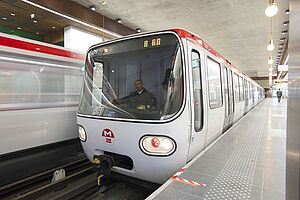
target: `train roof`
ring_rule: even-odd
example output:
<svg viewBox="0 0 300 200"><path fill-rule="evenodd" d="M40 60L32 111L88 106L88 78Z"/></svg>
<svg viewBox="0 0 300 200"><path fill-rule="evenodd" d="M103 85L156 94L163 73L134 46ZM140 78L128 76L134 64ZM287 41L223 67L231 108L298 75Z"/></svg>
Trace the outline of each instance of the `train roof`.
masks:
<svg viewBox="0 0 300 200"><path fill-rule="evenodd" d="M189 40L197 45L202 47L212 54L217 57L223 62L227 63L228 66L235 71L241 74L245 77L251 80L257 84L256 82L244 73L241 71L233 64L227 59L219 53L209 45L202 39L200 37L193 33L187 30L180 28L171 28L173 29L168 29L169 31L173 31L177 33L178 34L180 38L184 38Z"/></svg>

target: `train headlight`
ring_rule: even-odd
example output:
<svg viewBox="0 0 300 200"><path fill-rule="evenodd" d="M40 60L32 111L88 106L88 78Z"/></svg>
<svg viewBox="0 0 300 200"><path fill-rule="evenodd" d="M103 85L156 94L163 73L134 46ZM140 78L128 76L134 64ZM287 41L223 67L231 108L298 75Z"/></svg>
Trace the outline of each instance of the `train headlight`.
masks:
<svg viewBox="0 0 300 200"><path fill-rule="evenodd" d="M85 142L87 138L86 132L85 131L83 127L79 126L79 139L83 142Z"/></svg>
<svg viewBox="0 0 300 200"><path fill-rule="evenodd" d="M143 136L140 141L140 146L143 152L148 155L167 156L172 154L176 149L176 145L173 139L170 138L165 136L161 136L145 135L147 136Z"/></svg>

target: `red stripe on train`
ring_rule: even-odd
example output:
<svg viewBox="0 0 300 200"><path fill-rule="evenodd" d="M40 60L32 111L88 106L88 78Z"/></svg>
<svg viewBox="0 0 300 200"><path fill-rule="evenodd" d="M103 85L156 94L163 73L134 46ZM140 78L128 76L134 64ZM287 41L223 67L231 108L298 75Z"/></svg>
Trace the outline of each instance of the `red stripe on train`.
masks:
<svg viewBox="0 0 300 200"><path fill-rule="evenodd" d="M0 36L0 45L8 47L16 48L20 49L27 50L35 52L43 53L52 55L59 56L76 59L80 60L84 60L86 55L78 53L66 50L56 48L38 44L28 42Z"/></svg>
<svg viewBox="0 0 300 200"><path fill-rule="evenodd" d="M232 67L237 68L232 64L228 62L226 58L219 53L209 45L205 42L199 37L198 36L191 33L190 32L183 29L177 28L173 28L175 29L170 29L178 34L180 38L185 38L191 41L197 45L199 45L217 57L223 59L225 63L226 62Z"/></svg>

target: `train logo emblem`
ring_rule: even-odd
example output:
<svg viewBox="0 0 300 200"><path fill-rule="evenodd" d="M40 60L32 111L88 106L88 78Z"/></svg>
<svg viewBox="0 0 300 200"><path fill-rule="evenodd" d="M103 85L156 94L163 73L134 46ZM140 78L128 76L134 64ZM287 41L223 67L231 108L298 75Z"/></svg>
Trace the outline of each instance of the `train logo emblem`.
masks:
<svg viewBox="0 0 300 200"><path fill-rule="evenodd" d="M109 144L113 144L115 137L113 132L112 131L112 130L106 128L106 130L105 128L102 132L102 137L104 138L105 142Z"/></svg>

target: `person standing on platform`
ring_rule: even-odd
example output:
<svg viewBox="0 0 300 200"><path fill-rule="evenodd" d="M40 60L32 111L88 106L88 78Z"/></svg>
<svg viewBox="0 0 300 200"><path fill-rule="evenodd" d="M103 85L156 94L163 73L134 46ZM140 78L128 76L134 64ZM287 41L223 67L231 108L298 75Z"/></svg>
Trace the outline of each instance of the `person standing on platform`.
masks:
<svg viewBox="0 0 300 200"><path fill-rule="evenodd" d="M282 91L279 90L281 89L279 89L276 94L277 94L278 102L279 103L280 103L282 96Z"/></svg>

